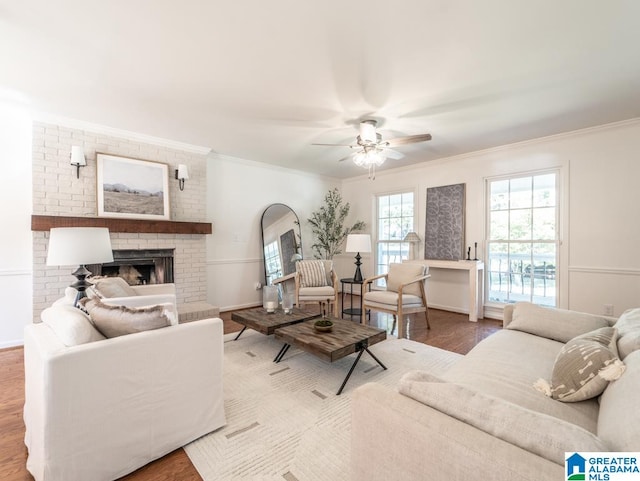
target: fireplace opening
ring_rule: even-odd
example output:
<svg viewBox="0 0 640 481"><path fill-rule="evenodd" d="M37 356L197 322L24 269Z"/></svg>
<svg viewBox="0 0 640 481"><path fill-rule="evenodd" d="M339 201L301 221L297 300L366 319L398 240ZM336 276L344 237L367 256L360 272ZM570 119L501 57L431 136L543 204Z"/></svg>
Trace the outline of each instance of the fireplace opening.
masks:
<svg viewBox="0 0 640 481"><path fill-rule="evenodd" d="M121 277L130 285L157 284L174 282L174 275L173 271L174 263L174 249L140 249L136 250L113 250L114 261L109 263L87 265L86 267L95 276L102 276Z"/></svg>

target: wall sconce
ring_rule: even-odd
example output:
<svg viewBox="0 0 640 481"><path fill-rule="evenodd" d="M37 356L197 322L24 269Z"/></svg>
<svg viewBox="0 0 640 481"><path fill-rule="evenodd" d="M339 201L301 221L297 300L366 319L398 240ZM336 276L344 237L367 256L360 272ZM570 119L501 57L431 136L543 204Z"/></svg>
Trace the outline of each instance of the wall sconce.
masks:
<svg viewBox="0 0 640 481"><path fill-rule="evenodd" d="M187 166L184 164L179 164L177 169L175 171L175 179L179 181L179 188L182 192L184 189L184 182L189 179L189 175Z"/></svg>
<svg viewBox="0 0 640 481"><path fill-rule="evenodd" d="M80 167L86 166L86 161L82 146L72 146L71 150L70 159L70 164L76 167L77 171L77 177L79 180L79 171Z"/></svg>

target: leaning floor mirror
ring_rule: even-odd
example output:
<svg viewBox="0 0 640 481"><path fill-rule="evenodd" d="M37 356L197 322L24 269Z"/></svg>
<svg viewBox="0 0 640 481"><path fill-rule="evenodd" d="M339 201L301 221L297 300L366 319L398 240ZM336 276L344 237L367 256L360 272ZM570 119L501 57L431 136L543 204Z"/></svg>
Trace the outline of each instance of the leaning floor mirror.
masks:
<svg viewBox="0 0 640 481"><path fill-rule="evenodd" d="M264 259L265 285L271 285L273 280L295 272L295 261L302 259L302 243L299 219L294 211L286 205L278 203L270 205L264 210L261 220L262 243Z"/></svg>

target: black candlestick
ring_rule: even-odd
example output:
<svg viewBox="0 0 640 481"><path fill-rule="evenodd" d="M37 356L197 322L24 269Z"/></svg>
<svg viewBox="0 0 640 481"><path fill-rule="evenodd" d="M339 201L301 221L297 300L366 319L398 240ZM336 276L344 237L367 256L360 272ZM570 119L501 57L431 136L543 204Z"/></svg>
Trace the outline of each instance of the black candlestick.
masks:
<svg viewBox="0 0 640 481"><path fill-rule="evenodd" d="M474 244L474 260L476 261L478 260L477 253L477 247L478 243L476 241Z"/></svg>
<svg viewBox="0 0 640 481"><path fill-rule="evenodd" d="M467 253L467 259L465 260L471 260L470 258L470 254L471 248L469 245Z"/></svg>

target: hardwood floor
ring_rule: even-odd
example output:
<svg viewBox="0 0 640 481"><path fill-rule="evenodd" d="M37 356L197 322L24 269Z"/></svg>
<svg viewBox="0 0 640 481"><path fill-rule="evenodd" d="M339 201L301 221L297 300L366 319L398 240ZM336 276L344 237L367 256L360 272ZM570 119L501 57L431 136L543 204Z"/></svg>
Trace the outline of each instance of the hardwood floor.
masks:
<svg viewBox="0 0 640 481"><path fill-rule="evenodd" d="M0 479L4 481L34 481L25 466L27 452L24 442L24 425L22 417L24 398L24 372L22 347L0 350L0 439ZM419 314L407 316L407 328L408 338L425 344L460 353L465 354L480 341L501 328L501 321L486 319L472 324L465 315L429 309L431 329L427 330L424 315ZM130 481L196 481L202 479L193 466L183 449L179 449L120 479ZM392 319L389 315L373 313L369 324L389 330L392 326ZM224 333L240 331L241 326L231 320L231 312L221 313L224 323Z"/></svg>

